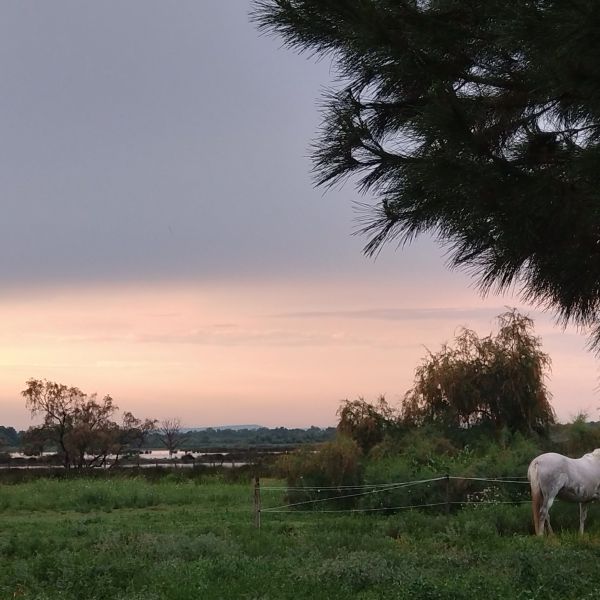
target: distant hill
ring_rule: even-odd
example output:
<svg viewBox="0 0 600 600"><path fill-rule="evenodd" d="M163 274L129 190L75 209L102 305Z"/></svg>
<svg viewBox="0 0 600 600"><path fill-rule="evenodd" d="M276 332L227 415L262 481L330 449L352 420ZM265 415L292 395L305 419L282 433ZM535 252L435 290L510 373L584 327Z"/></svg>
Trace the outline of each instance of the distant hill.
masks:
<svg viewBox="0 0 600 600"><path fill-rule="evenodd" d="M190 427L181 429L185 432L205 431L211 429L216 431L231 430L235 431L246 430L255 430L262 429L263 426L255 424L250 424L246 425L224 425L208 427Z"/></svg>

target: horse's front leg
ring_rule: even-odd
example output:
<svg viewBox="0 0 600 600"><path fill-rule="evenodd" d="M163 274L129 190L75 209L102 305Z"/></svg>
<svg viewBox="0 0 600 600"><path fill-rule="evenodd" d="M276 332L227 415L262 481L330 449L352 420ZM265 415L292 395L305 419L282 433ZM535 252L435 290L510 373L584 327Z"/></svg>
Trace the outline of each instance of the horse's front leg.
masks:
<svg viewBox="0 0 600 600"><path fill-rule="evenodd" d="M584 525L588 510L588 505L583 503L579 503L580 511L580 525L579 530L580 534L584 534Z"/></svg>

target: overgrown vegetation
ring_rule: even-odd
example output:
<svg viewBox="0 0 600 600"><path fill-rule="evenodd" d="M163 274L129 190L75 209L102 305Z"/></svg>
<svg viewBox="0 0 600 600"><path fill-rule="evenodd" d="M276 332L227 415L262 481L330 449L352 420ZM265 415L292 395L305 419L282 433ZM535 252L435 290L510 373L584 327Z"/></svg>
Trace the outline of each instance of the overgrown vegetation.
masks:
<svg viewBox="0 0 600 600"><path fill-rule="evenodd" d="M530 518L528 505L481 505L450 515L404 510L392 515L354 515L315 513L264 514L260 532L252 524L251 487L208 478L188 482L174 475L152 482L137 478L42 480L0 487L0 598L34 600L189 600L200 597L227 600L348 599L375 600L380 598L466 600L479 597L494 600L529 600L555 598L594 598L600 583L597 560L600 543L600 510L592 506L588 533L581 539L571 532L576 530L578 516L572 505L558 504L552 518L558 534L554 539L538 539L530 534ZM263 507L282 503L282 491L263 490ZM277 480L263 480L264 487L281 485Z"/></svg>
<svg viewBox="0 0 600 600"><path fill-rule="evenodd" d="M211 428L200 430L188 431L181 445L181 449L246 449L250 447L271 448L288 448L306 444L311 444L329 441L335 436L335 427L326 427L294 428L278 427L272 428L262 427L236 429L228 428L217 429ZM158 447L154 436L150 436L147 446Z"/></svg>
<svg viewBox="0 0 600 600"><path fill-rule="evenodd" d="M400 406L394 409L382 396L372 404L362 398L344 401L339 410L338 438L314 452L306 451L280 459L278 473L289 482L288 501L306 510L339 506L338 498L343 497L345 506L361 509L393 511L405 506L430 506L437 511L455 511L471 503L484 501L522 502L530 497L525 477L529 463L538 454L551 450L578 457L600 445L600 426L588 422L585 414L578 415L570 425L556 425L545 382L550 359L542 350L530 319L513 310L500 315L498 333L481 338L472 331L462 330L452 344L445 344L438 353L429 352L416 371L414 387L406 393ZM361 494L358 486L393 485L420 481L429 483L392 487L384 493ZM489 482L490 479L508 479L516 483ZM349 493L348 486L356 486L353 493Z"/></svg>

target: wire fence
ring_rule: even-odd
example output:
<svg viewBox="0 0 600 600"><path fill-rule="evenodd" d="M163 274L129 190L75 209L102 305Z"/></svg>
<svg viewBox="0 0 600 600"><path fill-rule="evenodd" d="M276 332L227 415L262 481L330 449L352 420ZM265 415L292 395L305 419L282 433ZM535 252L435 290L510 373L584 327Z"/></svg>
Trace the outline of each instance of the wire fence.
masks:
<svg viewBox="0 0 600 600"><path fill-rule="evenodd" d="M450 498L450 485L452 481L477 482L494 484L529 485L527 478L522 476L506 477L474 477L445 475L426 479L389 483L329 486L261 486L258 477L255 481L254 500L255 523L260 527L260 515L266 513L358 513L391 512L409 509L434 508L445 508L447 513L452 506L503 504L517 505L530 502L530 498L506 500L478 498L473 500L473 492L463 500L454 500ZM355 500L389 492L396 492L409 488L444 482L444 500L393 505L335 508L330 508L322 503ZM282 492L289 496L294 493L315 496L326 495L323 497L316 497L270 506L262 506L261 492Z"/></svg>

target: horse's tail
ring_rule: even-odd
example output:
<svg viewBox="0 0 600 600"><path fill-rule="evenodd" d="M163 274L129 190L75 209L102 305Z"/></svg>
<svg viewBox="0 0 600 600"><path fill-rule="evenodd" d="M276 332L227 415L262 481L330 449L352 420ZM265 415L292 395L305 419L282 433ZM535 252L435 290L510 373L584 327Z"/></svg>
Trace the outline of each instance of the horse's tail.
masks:
<svg viewBox="0 0 600 600"><path fill-rule="evenodd" d="M532 509L532 513L535 531L536 535L539 535L541 531L540 529L543 525L540 521L540 512L543 501L543 496L539 477L537 460L533 460L529 467L527 475L531 487Z"/></svg>

